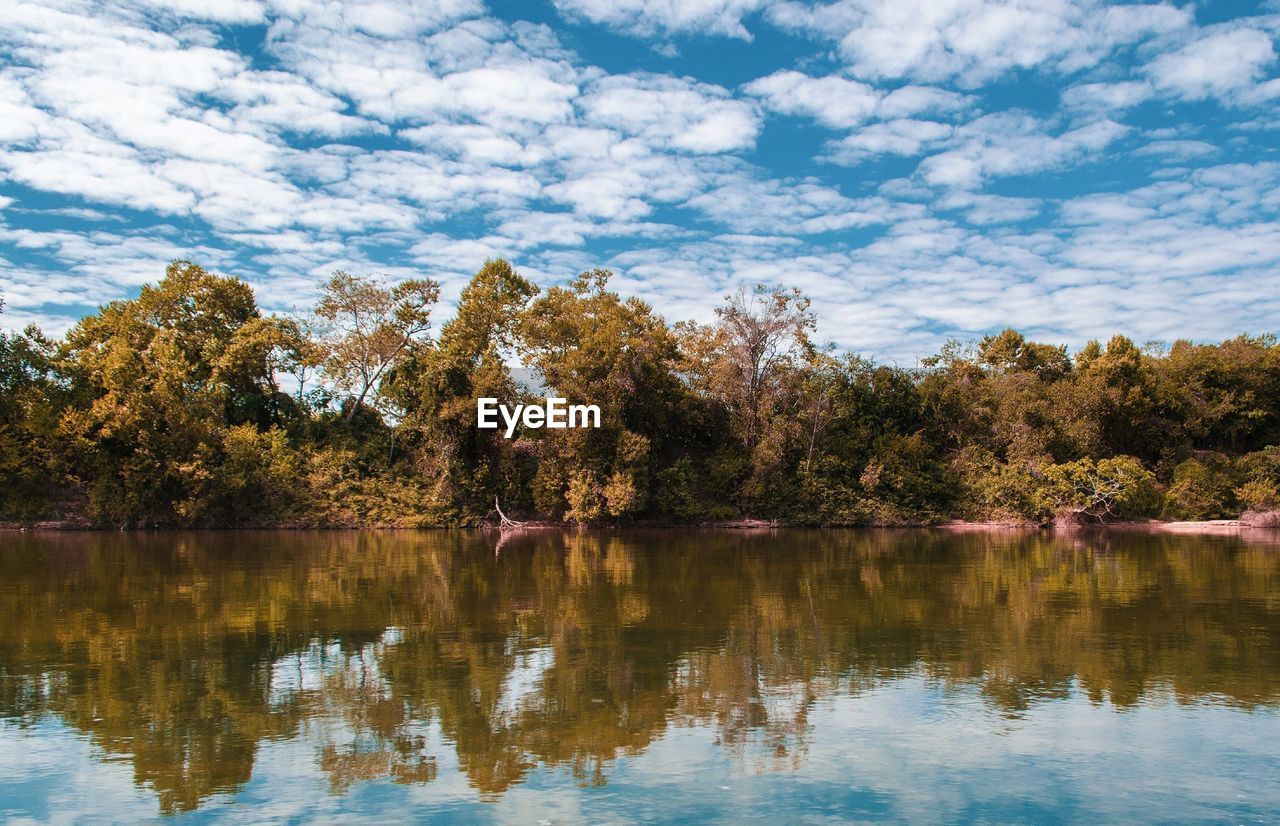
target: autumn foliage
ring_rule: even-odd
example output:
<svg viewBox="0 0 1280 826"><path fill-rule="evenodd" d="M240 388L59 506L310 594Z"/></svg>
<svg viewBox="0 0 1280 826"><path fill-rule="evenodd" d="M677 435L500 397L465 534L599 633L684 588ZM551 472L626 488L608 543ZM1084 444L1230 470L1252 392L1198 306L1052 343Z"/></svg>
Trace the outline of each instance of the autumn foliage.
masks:
<svg viewBox="0 0 1280 826"><path fill-rule="evenodd" d="M284 317L262 313L248 284L178 261L135 298L105 304L56 342L35 329L0 336L0 519L26 522L53 519L122 527L280 525L468 525L489 518L496 497L510 514L575 523L698 522L756 516L809 525L916 524L951 518L1094 522L1134 518L1209 519L1280 508L1280 348L1272 336L1140 346L1121 335L1070 354L1065 346L1033 342L1011 329L973 343L951 342L916 370L880 365L816 342L817 311L800 291L761 286L727 295L710 324L669 323L646 304L612 291L609 271L595 270L543 291L498 259L472 278L447 322L436 324L440 285L427 279L390 284L378 277L335 273L309 316ZM513 406L553 394L602 409L599 429L518 430L514 439L475 427L475 398L485 396Z"/></svg>

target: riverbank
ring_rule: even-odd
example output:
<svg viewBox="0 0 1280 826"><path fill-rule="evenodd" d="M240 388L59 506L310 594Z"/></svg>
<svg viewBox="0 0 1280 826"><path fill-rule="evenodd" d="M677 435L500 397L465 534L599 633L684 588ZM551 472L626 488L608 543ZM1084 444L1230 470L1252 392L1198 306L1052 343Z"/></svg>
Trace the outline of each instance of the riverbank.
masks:
<svg viewBox="0 0 1280 826"><path fill-rule="evenodd" d="M1064 531L1087 530L1110 530L1140 532L1198 534L1231 533L1246 530L1280 530L1280 511L1244 513L1239 519L1192 520L1124 520L1102 523L1073 523L1058 521L1048 526L1030 521L976 521L954 520L941 523L933 527L954 532L1008 531L1027 531L1050 530Z"/></svg>
<svg viewBox="0 0 1280 826"><path fill-rule="evenodd" d="M624 525L606 524L581 526L547 520L527 521L505 526L494 523L485 523L463 528L509 531L546 530L570 530L582 527L607 530L623 527L634 530L702 529L711 530L858 529L934 529L956 533L1009 531L1013 532L1098 530L1159 533L1203 534L1226 533L1254 530L1280 530L1280 511L1269 511L1259 514L1245 514L1241 518L1194 521L1129 520L1100 523L1073 524L1061 521L1046 525L1031 521L1003 520L982 521L952 520L937 522L827 526L791 524L781 520L741 519L690 523L647 521L628 522ZM53 531L138 531L190 530L190 528L126 527L96 525L75 519L28 522L0 522L0 532ZM448 530L463 527L450 525L421 525L410 528L397 525L337 525L280 524L251 526L237 525L207 526L201 530L373 530Z"/></svg>

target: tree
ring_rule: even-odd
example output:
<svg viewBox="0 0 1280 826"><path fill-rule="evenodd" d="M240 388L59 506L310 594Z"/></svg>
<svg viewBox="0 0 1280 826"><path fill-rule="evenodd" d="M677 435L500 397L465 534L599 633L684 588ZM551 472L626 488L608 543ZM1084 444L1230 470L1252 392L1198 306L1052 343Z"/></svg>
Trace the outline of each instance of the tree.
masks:
<svg viewBox="0 0 1280 826"><path fill-rule="evenodd" d="M1158 509L1160 499L1154 484L1155 478L1135 457L1117 456L1097 461L1089 459L1051 466L1045 474L1052 500L1059 511L1075 519L1086 518L1102 522L1125 515L1136 516L1146 515Z"/></svg>
<svg viewBox="0 0 1280 826"><path fill-rule="evenodd" d="M596 269L544 292L501 260L487 261L462 292L456 314L432 337L432 315L440 286L427 279L391 285L381 277L334 273L313 316L299 320L260 313L249 285L179 260L135 298L105 304L56 343L35 329L0 334L0 516L36 520L71 510L102 524L225 525L294 521L312 524L471 525L501 506L581 522L645 518L715 519L762 515L815 524L916 523L953 516L1046 519L1055 514L1100 521L1155 513L1200 518L1280 505L1280 399L1280 345L1273 336L1242 336L1219 343L1139 347L1123 335L1087 344L1070 360L1064 347L1032 342L1012 328L970 343L950 341L918 371L879 365L814 344L812 306L798 290L758 286L727 296L711 324L669 324L646 303L611 290L611 272ZM476 397L493 397L512 407L537 393L600 407L600 428L518 429L513 439L476 427ZM518 359L538 377L525 380L508 366Z"/></svg>
<svg viewBox="0 0 1280 826"><path fill-rule="evenodd" d="M300 402L280 390L278 376L286 374L305 375L303 365L312 357L313 343L306 339L295 321L274 317L255 316L247 320L234 334L212 367L210 381L225 388L228 404L237 405L239 409L228 411L228 420L234 422L252 422L260 429L287 423L301 415Z"/></svg>
<svg viewBox="0 0 1280 826"><path fill-rule="evenodd" d="M1072 382L1062 385L1069 391L1060 395L1056 417L1063 421L1080 454L1096 456L1113 456L1125 452L1152 461L1176 434L1161 420L1154 374L1148 357L1126 336L1112 336L1104 351L1091 342L1077 357L1077 374Z"/></svg>
<svg viewBox="0 0 1280 826"><path fill-rule="evenodd" d="M565 287L551 287L521 315L517 348L527 363L537 369L549 389L575 403L597 404L602 412L600 429L574 429L538 431L537 440L541 449L534 496L542 510L561 510L566 503L571 506L565 517L573 521L588 521L603 513L607 485L610 515L619 516L640 510L647 501L648 469L654 450L674 448L689 420L680 413L687 393L675 373L678 362L677 340L664 320L637 298L623 300L607 288L612 274L604 269L582 274Z"/></svg>
<svg viewBox="0 0 1280 826"><path fill-rule="evenodd" d="M300 410L309 406L306 388L309 382L323 370L326 356L326 348L321 340L320 319L313 314L296 312L288 315L282 322L289 325L296 335L296 350L287 366L287 371L297 385L293 395Z"/></svg>
<svg viewBox="0 0 1280 826"><path fill-rule="evenodd" d="M841 363L828 352L814 350L804 366L804 378L801 384L801 404L800 417L807 439L803 468L806 473L812 472L813 461L819 442L819 438L831 425L849 412L847 407L840 404L841 396L847 387L849 377ZM856 370L860 365L855 358L850 366Z"/></svg>
<svg viewBox="0 0 1280 826"><path fill-rule="evenodd" d="M518 464L511 443L496 432L476 429L476 398L493 397L505 404L514 404L527 392L514 381L506 362L514 346L516 326L522 313L539 289L501 259L487 261L463 290L456 315L443 325L437 343L412 347L383 383L390 398L405 414L405 426L417 441L417 465L422 472L438 480L438 495L455 501L469 515L478 519L490 510L495 495L507 501L523 499Z"/></svg>
<svg viewBox="0 0 1280 826"><path fill-rule="evenodd" d="M439 284L429 279L414 279L390 286L377 276L357 276L338 270L323 286L323 295L314 312L327 324L323 339L326 348L325 373L337 389L350 394L344 420L350 423L371 393L376 403L381 397L381 381L411 346L429 331L431 306L439 299Z"/></svg>
<svg viewBox="0 0 1280 826"><path fill-rule="evenodd" d="M1021 371L1034 373L1043 380L1054 381L1068 374L1071 369L1071 361L1067 355L1065 345L1056 346L1027 341L1023 335L1012 329L1006 329L999 334L984 337L979 345L978 356L981 363L1000 371Z"/></svg>
<svg viewBox="0 0 1280 826"><path fill-rule="evenodd" d="M1280 508L1280 447L1268 446L1262 450L1247 454L1238 460L1236 469L1242 483L1234 492L1238 502L1246 508L1252 510L1272 510Z"/></svg>
<svg viewBox="0 0 1280 826"><path fill-rule="evenodd" d="M191 524L226 520L233 505L225 499L219 480L226 453L228 429L240 424L263 430L279 423L291 400L279 391L275 372L283 368L293 343L288 326L259 314L251 287L238 279L219 276L187 261L174 261L158 284L144 286L136 299L111 302L70 330L58 356L58 371L71 386L72 408L61 418L60 431L69 442L75 471L88 481L91 511L97 519L118 524Z"/></svg>
<svg viewBox="0 0 1280 826"><path fill-rule="evenodd" d="M725 298L726 304L716 309L718 338L724 349L722 358L713 368L712 387L733 412L740 438L749 453L755 450L775 406L784 401L782 377L812 349L809 334L817 324L810 307L811 301L797 289L784 289L758 283L753 289L742 288Z"/></svg>
<svg viewBox="0 0 1280 826"><path fill-rule="evenodd" d="M1185 340L1175 342L1166 358L1155 361L1153 371L1157 378L1157 393L1169 417L1178 421L1187 438L1198 450L1254 451L1280 438L1280 417L1275 400L1280 397L1280 347L1273 336L1239 337L1214 345L1197 345Z"/></svg>
<svg viewBox="0 0 1280 826"><path fill-rule="evenodd" d="M717 321L713 326L686 324L678 326L686 374L695 392L725 409L731 430L745 454L744 474L737 495L751 509L776 498L774 488L807 434L816 436L814 427L823 421L820 381L806 391L807 366L816 362L815 349L809 337L816 324L809 299L796 289L786 289L760 284L751 289L744 287L725 297L726 304L716 309ZM817 405L806 405L805 399L818 399Z"/></svg>
<svg viewBox="0 0 1280 826"><path fill-rule="evenodd" d="M1235 507L1233 481L1226 457L1220 454L1202 453L1196 457L1184 460L1175 467L1172 482L1166 493L1166 514L1178 519L1213 519L1239 515L1240 509Z"/></svg>
<svg viewBox="0 0 1280 826"><path fill-rule="evenodd" d="M65 446L58 438L58 421L67 403L65 388L54 372L56 345L32 325L19 334L0 331L0 493L0 519L31 519L47 515L53 508L53 488L61 475L60 468L65 457Z"/></svg>

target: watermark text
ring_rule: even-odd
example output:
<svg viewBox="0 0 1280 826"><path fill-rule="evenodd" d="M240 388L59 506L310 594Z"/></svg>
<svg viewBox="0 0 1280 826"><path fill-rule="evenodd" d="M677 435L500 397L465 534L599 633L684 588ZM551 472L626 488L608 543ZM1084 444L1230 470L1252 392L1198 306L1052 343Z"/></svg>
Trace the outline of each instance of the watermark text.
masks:
<svg viewBox="0 0 1280 826"><path fill-rule="evenodd" d="M525 428L534 429L545 428L558 429L585 427L600 428L601 410L597 405L568 404L564 397L547 397L542 406L518 404L512 409L492 397L479 397L477 401L477 429L500 429L499 417L505 426L505 438L513 438L517 425L522 424Z"/></svg>

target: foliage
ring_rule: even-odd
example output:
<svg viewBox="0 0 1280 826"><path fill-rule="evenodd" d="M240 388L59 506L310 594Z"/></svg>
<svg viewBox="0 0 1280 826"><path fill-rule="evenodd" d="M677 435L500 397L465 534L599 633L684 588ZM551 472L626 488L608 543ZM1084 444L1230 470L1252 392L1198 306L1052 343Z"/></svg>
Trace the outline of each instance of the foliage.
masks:
<svg viewBox="0 0 1280 826"><path fill-rule="evenodd" d="M596 404L601 410L601 427L593 429L538 430L524 434L550 469L538 471L534 503L545 513L563 513L566 520L584 523L607 513L616 518L643 510L647 502L651 463L655 447L667 452L681 449L689 424L681 412L688 400L687 390L676 377L677 339L663 319L639 299L624 299L608 289L611 272L596 270L582 275L565 287L553 287L530 305L518 324L517 349L527 364L536 370L550 393L567 398L571 404Z"/></svg>
<svg viewBox="0 0 1280 826"><path fill-rule="evenodd" d="M710 324L669 323L644 302L617 294L609 271L595 269L544 292L502 260L491 260L462 291L455 315L429 336L439 285L427 279L390 283L381 277L334 273L312 314L285 318L261 313L249 285L179 260L135 298L105 304L56 342L33 328L0 337L0 520L79 519L101 525L472 525L491 516L495 498L509 514L577 523L775 518L803 524L919 524L950 518L1047 522L1055 517L1091 521L1146 517L1205 519L1280 508L1280 346L1271 336L1242 336L1217 344L1138 345L1122 335L1075 352L1007 329L972 343L950 341L919 370L882 366L814 342L815 314L808 298L796 290L762 285L728 294ZM477 396L512 406L553 394L601 408L599 429L517 429L514 439L475 427Z"/></svg>
<svg viewBox="0 0 1280 826"><path fill-rule="evenodd" d="M497 496L511 505L529 505L527 464L514 445L496 432L476 429L476 398L492 397L510 406L528 399L528 391L515 381L506 363L514 345L516 325L538 289L501 260L488 261L462 292L456 315L442 327L438 342L414 345L390 374L386 383L389 398L403 412L406 447L413 452L416 472L438 481L438 496L452 500L472 519L483 518Z"/></svg>
<svg viewBox="0 0 1280 826"><path fill-rule="evenodd" d="M324 370L335 388L352 394L344 405L346 421L350 422L367 398L372 398L375 408L381 396L381 381L411 345L427 332L430 326L430 308L439 298L439 284L429 280L407 280L390 287L380 278L356 276L339 270L323 285L323 295L314 313L326 326L321 340Z"/></svg>
<svg viewBox="0 0 1280 826"><path fill-rule="evenodd" d="M696 391L723 409L732 432L748 459L749 470L739 489L737 500L747 508L757 509L785 494L781 488L785 472L806 430L814 442L830 410L824 399L831 388L821 369L806 369L820 364L809 337L816 324L809 299L797 290L758 284L752 289L743 288L725 298L726 303L716 310L717 322L708 327L688 323L680 327L682 348L686 354L685 373Z"/></svg>
<svg viewBox="0 0 1280 826"><path fill-rule="evenodd" d="M1190 458L1178 464L1174 470L1173 481L1166 493L1166 515L1178 519L1213 519L1239 514L1234 508L1233 480L1225 457L1208 454L1198 458ZM1255 495L1260 491L1252 490Z"/></svg>
<svg viewBox="0 0 1280 826"><path fill-rule="evenodd" d="M63 447L58 438L58 421L66 401L65 393L54 372L55 345L32 326L22 333L0 333L0 492L0 519L31 520L56 515L53 501L63 467Z"/></svg>
<svg viewBox="0 0 1280 826"><path fill-rule="evenodd" d="M290 326L259 315L250 287L239 280L214 275L189 262L175 262L156 286L144 286L137 299L113 302L71 329L59 355L60 369L73 388L74 401L59 424L75 471L86 481L91 517L113 524L192 524L222 521L216 475L224 454L226 429L246 423L260 429L289 424L296 411L293 400L278 389L273 372L291 349Z"/></svg>
<svg viewBox="0 0 1280 826"><path fill-rule="evenodd" d="M1155 486L1155 478L1135 457L1118 456L1096 461L1088 458L1048 467L1045 474L1050 499L1058 513L1074 520L1096 521L1100 522L1125 516L1143 516L1151 514L1159 505L1159 496Z"/></svg>

